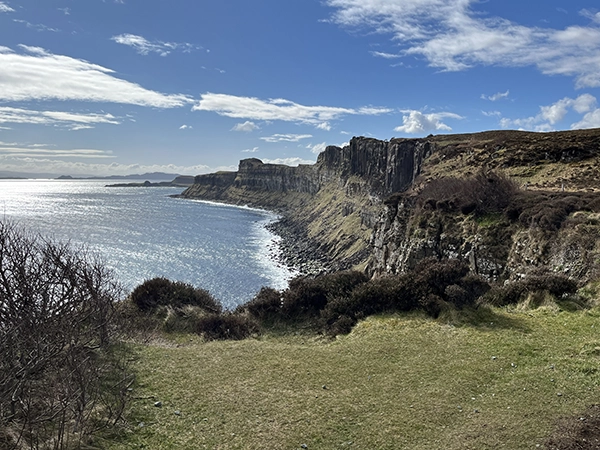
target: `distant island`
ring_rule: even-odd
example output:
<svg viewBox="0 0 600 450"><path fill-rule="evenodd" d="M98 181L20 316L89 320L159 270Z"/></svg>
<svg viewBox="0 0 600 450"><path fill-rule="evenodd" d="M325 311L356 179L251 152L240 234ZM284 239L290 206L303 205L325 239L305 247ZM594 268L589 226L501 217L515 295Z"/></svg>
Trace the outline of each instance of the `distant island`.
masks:
<svg viewBox="0 0 600 450"><path fill-rule="evenodd" d="M154 182L172 180L180 176L180 174L175 174L159 172L152 172L152 173L121 175L97 176L86 176L76 177L69 175L62 175L56 178L60 180L141 180L156 181Z"/></svg>
<svg viewBox="0 0 600 450"><path fill-rule="evenodd" d="M87 175L75 176L63 174L59 176L55 173L34 173L28 172L6 171L0 170L0 179L45 179L68 180L136 180L156 182L173 180L179 177L187 177L183 175L171 173L156 172L140 174L116 175L97 176Z"/></svg>
<svg viewBox="0 0 600 450"><path fill-rule="evenodd" d="M146 179L145 181L141 182L118 183L106 185L106 187L167 187L171 186L180 187L189 187L194 184L195 176L188 176L182 175L178 176L171 181L164 181L152 182Z"/></svg>

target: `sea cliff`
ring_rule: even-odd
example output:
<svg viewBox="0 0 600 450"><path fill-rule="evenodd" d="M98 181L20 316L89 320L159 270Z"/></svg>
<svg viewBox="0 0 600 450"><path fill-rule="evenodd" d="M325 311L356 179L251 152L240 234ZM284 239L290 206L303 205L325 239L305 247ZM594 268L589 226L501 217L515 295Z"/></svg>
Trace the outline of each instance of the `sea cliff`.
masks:
<svg viewBox="0 0 600 450"><path fill-rule="evenodd" d="M535 133L512 131L493 131L473 134L432 136L418 139L393 139L386 141L356 136L344 148L329 146L319 155L316 164L293 167L264 163L256 158L241 160L237 172L223 172L198 176L182 196L272 209L284 215L299 236L303 236L314 244L315 250L327 256L336 269L353 267L367 270L373 276L409 271L422 257L459 258L468 260L473 271L493 280L515 278L543 266L583 279L590 279L598 270L596 260L600 260L597 223L600 202L596 201L596 192L600 191L600 130L581 130L569 132ZM457 209L461 199L449 197L464 194L448 192L449 198L437 198L435 202L447 202L448 207L429 202L429 209L423 207L428 186L440 179L468 179L482 173L500 173L510 179L518 192L529 192L528 197L519 196L513 201L528 207L511 205L527 215L533 205L544 204L553 212L556 204L566 204L551 227L540 225L540 216L527 222L511 216L507 206L482 215ZM539 199L530 199L534 192L540 193ZM586 198L573 200L575 193Z"/></svg>

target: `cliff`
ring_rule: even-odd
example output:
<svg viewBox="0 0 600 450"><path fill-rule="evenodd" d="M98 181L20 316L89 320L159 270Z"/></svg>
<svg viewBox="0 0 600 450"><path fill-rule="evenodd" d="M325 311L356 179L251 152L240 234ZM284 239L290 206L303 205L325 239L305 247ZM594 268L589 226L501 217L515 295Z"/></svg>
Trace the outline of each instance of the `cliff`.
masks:
<svg viewBox="0 0 600 450"><path fill-rule="evenodd" d="M405 189L413 184L425 158L429 156L432 148L429 142L417 139L398 139L388 142L365 138L353 138L347 147L328 146L319 156L316 164L293 167L265 163L255 158L242 160L237 171L196 176L194 185L185 191L182 196L272 209L285 215L317 245L319 250L328 255L338 268L363 267L370 255L370 240L373 227L379 215L382 199L396 191Z"/></svg>
<svg viewBox="0 0 600 450"><path fill-rule="evenodd" d="M596 192L600 190L600 129L552 133L533 133L513 131L494 131L472 134L431 136L420 139L394 139L384 141L356 136L343 148L331 146L319 155L316 164L293 167L263 163L256 158L241 160L238 171L196 176L194 185L186 190L181 196L256 206L275 210L286 216L341 268L352 267L366 268L373 275L402 272L412 268L419 259L428 256L464 258L469 261L473 270L489 279L500 280L519 276L540 266L551 267L580 278L590 278L596 270L595 265L586 262L598 260L595 248L600 246L594 238L578 239L574 238L584 227L592 237L596 224ZM546 204L551 211L554 203L567 203L560 219L551 230L539 225L539 216L528 223L514 218L515 204L482 213L459 209L463 192L453 192L452 182L431 198L423 198L436 180L451 179L466 180L482 173L501 173L513 181L516 192L529 192L527 200L520 194L510 201L526 203L530 214L532 204ZM589 192L583 201L564 200L576 192ZM537 191L547 197L530 198Z"/></svg>

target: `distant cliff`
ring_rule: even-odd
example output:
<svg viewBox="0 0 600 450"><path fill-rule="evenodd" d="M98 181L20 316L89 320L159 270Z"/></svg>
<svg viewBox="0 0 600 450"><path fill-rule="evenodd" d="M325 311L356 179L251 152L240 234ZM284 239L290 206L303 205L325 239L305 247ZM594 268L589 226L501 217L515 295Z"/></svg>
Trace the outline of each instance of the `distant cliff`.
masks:
<svg viewBox="0 0 600 450"><path fill-rule="evenodd" d="M415 207L419 194L434 181L445 177L467 178L481 172L502 171L524 190L535 191L595 192L600 190L600 129L554 133L532 133L512 131L497 131L459 135L441 135L418 139L394 139L384 141L356 136L343 148L331 146L319 155L316 164L293 167L263 163L256 158L241 160L238 171L196 176L194 184L182 196L267 208L280 212L300 226L313 241L342 267L366 267L372 275L406 271L423 256L457 257L469 260L473 269L491 279L507 278L542 265L553 265L566 272L575 270L568 261L567 248L549 250L549 234L542 240L535 226L515 221L476 217L471 213L463 214L442 206L431 214ZM592 194L586 207L580 202L568 211L553 236L572 243L572 232L568 240L561 227L582 207L595 215ZM586 250L579 248L578 253L593 259L593 243L588 238ZM423 220L431 221L424 229L414 225ZM458 200L449 198L442 200L453 206Z"/></svg>
<svg viewBox="0 0 600 450"><path fill-rule="evenodd" d="M319 156L316 164L293 167L265 163L255 158L241 160L237 172L225 172L196 176L194 184L181 195L187 198L197 198L273 209L288 216L305 229L310 239L314 241L342 267L364 265L370 254L369 244L372 231L380 211L382 199L396 191L406 189L413 184L425 159L431 154L432 146L427 140L415 139L395 139L389 142L360 137L352 139L347 147L328 146Z"/></svg>

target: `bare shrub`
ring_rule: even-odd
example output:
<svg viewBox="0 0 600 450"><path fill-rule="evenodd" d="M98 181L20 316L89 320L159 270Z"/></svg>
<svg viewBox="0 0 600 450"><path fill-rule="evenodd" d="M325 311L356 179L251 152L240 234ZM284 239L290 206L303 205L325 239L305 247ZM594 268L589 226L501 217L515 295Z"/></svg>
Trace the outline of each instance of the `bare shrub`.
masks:
<svg viewBox="0 0 600 450"><path fill-rule="evenodd" d="M60 449L77 446L97 428L113 424L119 419L124 407L127 383L131 382L114 350L113 339L115 331L113 324L114 303L122 293L112 274L100 261L84 249L73 249L69 245L57 243L29 233L10 223L0 223L0 440L3 448Z"/></svg>

